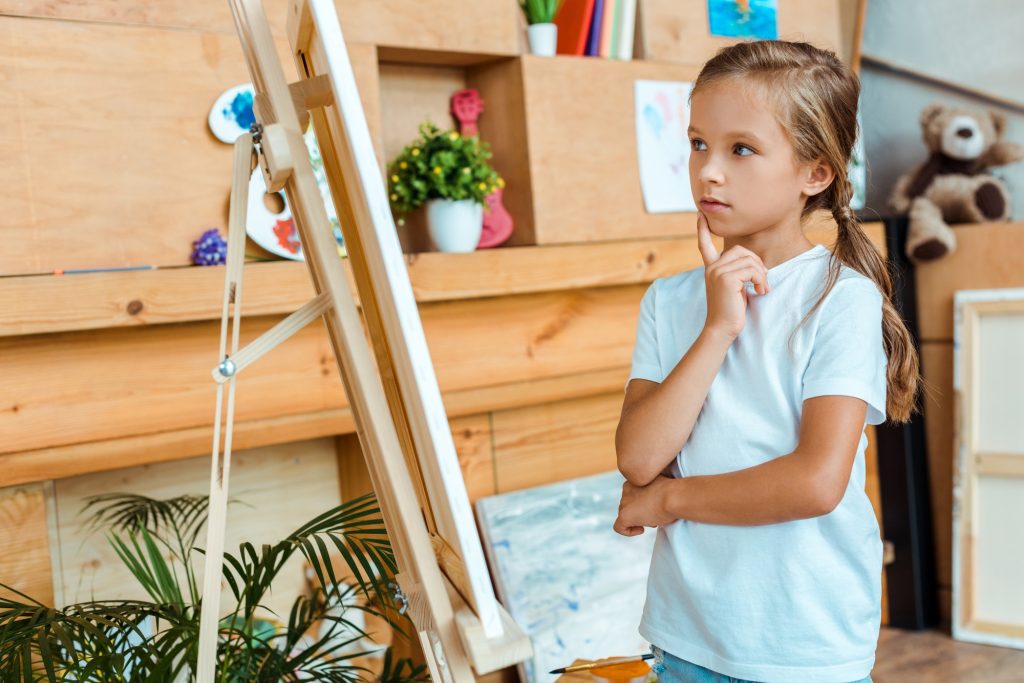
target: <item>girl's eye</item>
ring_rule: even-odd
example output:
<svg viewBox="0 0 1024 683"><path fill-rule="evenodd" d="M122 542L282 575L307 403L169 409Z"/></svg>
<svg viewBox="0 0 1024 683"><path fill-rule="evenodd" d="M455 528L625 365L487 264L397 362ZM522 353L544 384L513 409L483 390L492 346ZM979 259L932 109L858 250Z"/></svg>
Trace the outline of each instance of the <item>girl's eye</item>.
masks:
<svg viewBox="0 0 1024 683"><path fill-rule="evenodd" d="M693 139L690 141L691 147L694 151L703 151L702 147L705 143L699 139Z"/></svg>
<svg viewBox="0 0 1024 683"><path fill-rule="evenodd" d="M745 145L741 144L737 144L734 148L740 156L749 156L754 154L753 150ZM744 153L740 153L740 150L745 150L750 154Z"/></svg>

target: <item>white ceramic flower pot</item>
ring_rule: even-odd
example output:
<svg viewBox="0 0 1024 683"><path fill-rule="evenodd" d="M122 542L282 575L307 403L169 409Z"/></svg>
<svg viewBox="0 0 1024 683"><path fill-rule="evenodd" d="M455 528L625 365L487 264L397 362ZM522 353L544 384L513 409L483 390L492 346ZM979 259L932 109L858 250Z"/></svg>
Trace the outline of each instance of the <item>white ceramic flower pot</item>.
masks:
<svg viewBox="0 0 1024 683"><path fill-rule="evenodd" d="M557 39L557 25L553 23L536 23L528 26L528 37L532 54L542 56L554 56L556 53Z"/></svg>
<svg viewBox="0 0 1024 683"><path fill-rule="evenodd" d="M460 200L440 199L431 199L426 202L428 232L435 246L442 252L457 253L474 252L480 240L482 230L483 206L471 199Z"/></svg>

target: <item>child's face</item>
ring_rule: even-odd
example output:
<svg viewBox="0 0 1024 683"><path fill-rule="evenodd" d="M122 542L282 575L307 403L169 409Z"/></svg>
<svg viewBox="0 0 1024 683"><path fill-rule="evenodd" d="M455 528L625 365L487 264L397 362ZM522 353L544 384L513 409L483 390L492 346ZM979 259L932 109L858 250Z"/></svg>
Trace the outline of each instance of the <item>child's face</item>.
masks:
<svg viewBox="0 0 1024 683"><path fill-rule="evenodd" d="M691 190L699 210L706 215L711 231L725 238L736 238L783 225L799 224L799 216L808 195L820 190L811 180L814 175L811 167L799 164L791 143L769 104L732 81L723 81L699 91L692 96L689 135L691 147L689 166ZM709 197L725 204L711 204L701 201Z"/></svg>

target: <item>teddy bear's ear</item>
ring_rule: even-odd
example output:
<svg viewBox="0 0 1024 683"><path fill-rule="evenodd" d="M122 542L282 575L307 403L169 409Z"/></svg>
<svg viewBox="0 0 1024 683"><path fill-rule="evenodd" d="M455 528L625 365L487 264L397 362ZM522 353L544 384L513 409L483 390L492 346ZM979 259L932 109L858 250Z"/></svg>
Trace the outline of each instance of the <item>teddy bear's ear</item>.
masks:
<svg viewBox="0 0 1024 683"><path fill-rule="evenodd" d="M1005 115L999 112L990 109L989 113L995 132L997 138L1001 137L1005 128L1006 120Z"/></svg>
<svg viewBox="0 0 1024 683"><path fill-rule="evenodd" d="M922 111L920 117L920 123L922 127L926 127L939 115L945 111L945 106L941 103L935 102L926 106Z"/></svg>

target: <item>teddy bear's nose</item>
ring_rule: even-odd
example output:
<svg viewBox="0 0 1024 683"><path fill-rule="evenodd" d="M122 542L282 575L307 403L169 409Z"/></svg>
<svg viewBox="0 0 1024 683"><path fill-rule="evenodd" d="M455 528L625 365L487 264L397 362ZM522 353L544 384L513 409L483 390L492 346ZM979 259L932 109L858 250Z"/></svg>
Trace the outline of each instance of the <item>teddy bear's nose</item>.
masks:
<svg viewBox="0 0 1024 683"><path fill-rule="evenodd" d="M969 128L959 128L956 133L957 136L963 138L969 138L973 136L973 131Z"/></svg>

